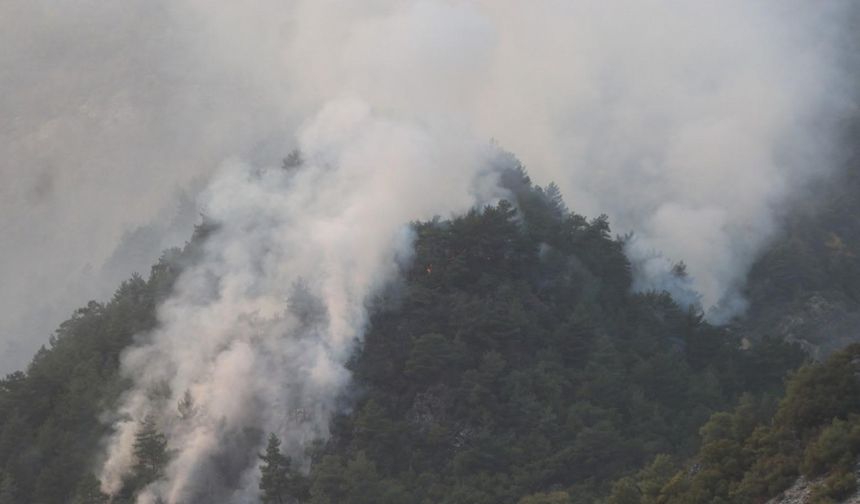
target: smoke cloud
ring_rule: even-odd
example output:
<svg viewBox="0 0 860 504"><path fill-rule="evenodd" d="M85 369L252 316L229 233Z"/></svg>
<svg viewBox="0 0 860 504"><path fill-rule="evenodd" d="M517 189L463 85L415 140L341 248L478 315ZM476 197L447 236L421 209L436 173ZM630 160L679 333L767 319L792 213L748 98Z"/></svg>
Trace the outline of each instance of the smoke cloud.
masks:
<svg viewBox="0 0 860 504"><path fill-rule="evenodd" d="M224 55L208 51L200 18L182 2L132 0L114 4L91 0L65 2L12 0L0 2L0 275L0 373L23 367L60 322L88 300L109 298L118 281L136 271L146 274L164 246L180 245L188 237L197 212L179 204L183 191L191 197L226 157L239 156L249 160L274 159L282 154L283 140L292 128L280 100L284 90L273 88L277 74L265 81L259 71L252 80ZM124 241L139 245L130 257Z"/></svg>
<svg viewBox="0 0 860 504"><path fill-rule="evenodd" d="M740 294L746 272L777 229L776 222L788 198L811 177L829 170L830 146L823 142L839 109L846 106L832 46L839 31L841 6L834 2L811 5L798 2L721 2L708 4L646 1L642 2L551 2L553 6L518 14L516 4L493 8L493 25L500 28L499 49L481 118L501 143L521 156L539 180L556 180L573 208L590 214L609 213L616 231L637 233L636 241L628 250L635 262L648 266L636 271L638 288L665 288L673 261L659 259L654 250L686 265L710 319L718 323L742 312L746 303ZM682 284L671 290L681 294Z"/></svg>
<svg viewBox="0 0 860 504"><path fill-rule="evenodd" d="M151 335L149 343L126 352L125 371L136 380L136 388L127 395L103 477L106 488L116 492L132 461L133 441L139 418L156 414L178 453L166 478L141 497L143 503L162 495L169 502L190 502L224 495L231 489L218 486L224 477L202 478L219 458L235 456L224 441L243 436L247 426L282 434L286 448L299 457L305 444L327 434L327 422L348 380L344 366L365 326L369 300L409 257L412 235L404 214L424 218L460 210L493 196L473 191L475 172L468 167L483 165L482 149L450 131L433 130L372 115L366 103L350 100L329 103L300 133L300 144L307 159L302 167L290 171L277 167L259 170L237 161L226 164L201 197L207 214L218 227L206 241L203 260L182 274L173 297L158 310L162 328ZM196 413L182 417L174 409L189 393ZM426 190L442 181L451 189L443 192ZM251 482L236 486L255 489L254 473L246 475ZM245 439L253 447L263 438Z"/></svg>
<svg viewBox="0 0 860 504"><path fill-rule="evenodd" d="M176 452L165 479L149 487L140 501L194 502L229 490L247 501L256 486L255 453L266 431L278 432L294 456L309 439L326 436L328 420L348 380L343 364L362 337L371 297L393 278L411 250L407 221L463 210L499 196L485 162L491 137L522 159L537 183L557 182L573 210L591 215L608 213L617 232L636 232L627 249L636 267L636 289L668 289L681 303L700 304L717 323L743 312L743 277L777 230L780 217L805 182L829 169L830 147L826 140L848 98L837 63L842 3L649 0L601 1L426 0L217 2L198 0L129 1L119 6L84 0L56 6L50 2L11 2L0 6L1 115L14 118L0 129L3 231L4 321L39 305L47 285L73 283L84 264L104 263L125 231L150 222L172 204L176 188L208 180L197 202L219 227L206 243L202 261L183 274L171 299L159 309L160 328L124 355L124 371L136 384L123 402L101 476L106 490L116 491L130 467L135 422L153 414ZM298 145L307 159L299 170L280 170L277 159ZM195 414L179 415L175 406L188 392ZM684 260L690 277L672 275L673 263Z"/></svg>

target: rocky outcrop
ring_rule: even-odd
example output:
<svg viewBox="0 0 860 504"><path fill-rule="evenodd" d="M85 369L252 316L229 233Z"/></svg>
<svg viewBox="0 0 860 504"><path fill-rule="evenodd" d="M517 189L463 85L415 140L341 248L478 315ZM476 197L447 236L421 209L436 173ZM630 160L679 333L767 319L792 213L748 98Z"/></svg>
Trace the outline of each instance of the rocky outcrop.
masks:
<svg viewBox="0 0 860 504"><path fill-rule="evenodd" d="M791 487L786 490L779 496L770 500L765 504L811 504L811 500L813 487L822 482L825 478L819 478L811 480L801 476ZM860 463L855 468L855 476L858 480L858 490L852 495L846 499L839 502L839 504L860 504Z"/></svg>
<svg viewBox="0 0 860 504"><path fill-rule="evenodd" d="M770 334L781 338L786 341L797 343L815 359L819 360L848 345L860 341L860 311L854 302L837 293L815 292L801 300L779 308L753 313L747 323L754 334Z"/></svg>

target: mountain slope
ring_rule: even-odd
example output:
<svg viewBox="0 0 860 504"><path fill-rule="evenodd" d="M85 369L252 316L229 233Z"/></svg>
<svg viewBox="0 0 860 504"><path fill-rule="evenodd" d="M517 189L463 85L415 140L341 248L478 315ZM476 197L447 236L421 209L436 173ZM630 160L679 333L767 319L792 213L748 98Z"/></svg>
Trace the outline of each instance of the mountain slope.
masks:
<svg viewBox="0 0 860 504"><path fill-rule="evenodd" d="M347 475L334 482L322 477L321 471L349 475L350 464L365 464L379 477L374 502L400 502L405 493L411 502L513 503L533 493L556 491L579 503L597 496L605 482L658 453L686 454L696 446L696 430L709 412L737 399L744 390L759 394L780 390L782 374L803 358L797 350L770 339L744 352L737 337L705 323L697 313L684 312L664 294L630 295L630 269L619 241L611 239L605 218L590 221L563 211L563 206L541 190L532 188L522 171L506 174L520 213L504 203L450 221L419 224L415 261L396 310L378 312L353 367L359 399L352 413L336 420L333 439L317 454L311 472L311 502L357 502Z"/></svg>
<svg viewBox="0 0 860 504"><path fill-rule="evenodd" d="M807 365L798 370L787 383L787 389L775 412L769 414L767 405L750 397L745 397L733 411L714 414L700 430L702 441L696 456L676 473L664 459L659 459L633 477L624 478L615 484L609 504L680 504L706 502L721 503L758 503L774 497L774 502L792 502L821 504L842 501L857 492L856 462L860 451L860 345L853 345L829 357L826 362Z"/></svg>
<svg viewBox="0 0 860 504"><path fill-rule="evenodd" d="M589 220L568 211L555 187L534 188L521 166L502 170L500 177L509 199L450 220L415 223L415 258L401 279L374 302L372 319L363 346L350 363L354 386L343 399L344 413L332 421L332 437L307 446L306 475L294 473L293 497L307 503L383 502L509 503L587 501L609 490L609 483L662 453L684 458L695 451L698 427L714 412L732 406L744 392L766 398L781 392L783 375L805 358L797 348L758 334L752 347L743 351L739 335L707 324L698 313L681 310L665 293L630 294L631 272L621 241L612 238L606 217ZM80 502L99 502L92 473L98 473L100 441L107 433L111 411L127 384L119 372L120 353L136 338L144 338L155 323L155 308L208 233L203 225L185 249L166 252L147 280L137 276L124 283L108 304L91 303L62 325L48 348L41 350L25 373L12 374L0 382L0 503L5 494L15 502L64 503L76 495ZM143 482L130 478L122 498L130 500ZM301 411L284 421L304 422ZM225 482L237 475L224 473Z"/></svg>
<svg viewBox="0 0 860 504"><path fill-rule="evenodd" d="M797 197L790 212L783 217L782 232L755 264L748 278L747 295L751 303L751 309L741 322L742 329L758 334L769 334L785 340L798 342L814 356L824 358L830 353L860 340L860 219L860 150L846 147L847 153L837 172L815 181L804 194ZM845 128L844 145L855 145L860 137L860 124Z"/></svg>

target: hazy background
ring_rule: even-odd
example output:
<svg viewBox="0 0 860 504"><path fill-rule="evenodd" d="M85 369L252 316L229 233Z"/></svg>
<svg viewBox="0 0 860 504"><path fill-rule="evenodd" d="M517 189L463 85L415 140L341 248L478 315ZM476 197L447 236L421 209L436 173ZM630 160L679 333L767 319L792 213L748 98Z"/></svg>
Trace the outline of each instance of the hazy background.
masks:
<svg viewBox="0 0 860 504"><path fill-rule="evenodd" d="M228 156L259 157L280 155L287 118L273 93L261 82L200 52L202 39L195 17L175 11L183 2L139 1L120 2L0 1L0 262L0 373L24 365L62 320L90 298L108 299L119 280L137 270L145 276L163 246L184 243L198 214L189 203L204 178ZM267 153L266 144L275 137L280 144L276 154ZM126 245L114 253L125 236Z"/></svg>
<svg viewBox="0 0 860 504"><path fill-rule="evenodd" d="M748 267L777 230L778 217L808 178L831 169L830 129L849 104L846 81L837 62L846 2L772 1L768 2L600 1L441 1L372 0L366 2L253 0L246 2L187 0L70 1L10 0L0 6L0 373L23 366L58 324L89 298L106 299L121 278L136 270L144 274L162 247L183 242L197 216L193 198L226 159L236 158L252 164L272 164L296 145L295 132L332 99L358 98L380 114L417 124L452 123L480 138L493 139L522 158L537 183L558 182L571 208L592 215L610 213L616 231L636 230L639 239L630 254L644 258L636 281L639 288L666 287L667 262L651 252L686 261L705 305L719 321L744 309L739 291Z"/></svg>

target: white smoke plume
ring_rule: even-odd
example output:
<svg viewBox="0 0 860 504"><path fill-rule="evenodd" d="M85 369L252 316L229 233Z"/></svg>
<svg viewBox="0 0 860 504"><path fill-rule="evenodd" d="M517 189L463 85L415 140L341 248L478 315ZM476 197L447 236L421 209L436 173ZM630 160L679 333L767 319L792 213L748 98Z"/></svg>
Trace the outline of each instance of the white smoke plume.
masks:
<svg viewBox="0 0 860 504"><path fill-rule="evenodd" d="M830 152L822 140L832 134L830 121L846 104L832 48L841 25L837 17L844 6L834 2L668 2L647 0L626 2L550 2L552 8L521 11L512 3L491 10L500 38L482 117L502 144L523 158L539 180L556 180L572 208L588 214L609 213L615 231L636 233L637 239L628 252L649 267L637 270L637 286L644 289L665 287L672 261L656 260L652 252L656 250L677 261L683 260L711 320L721 322L744 311L745 302L740 294L746 272L777 229L776 221L788 198L809 178L829 170Z"/></svg>
<svg viewBox="0 0 860 504"><path fill-rule="evenodd" d="M0 249L0 374L23 367L61 321L89 299L105 299L117 285L117 276L127 277L136 270L145 275L158 257L158 245L181 245L191 232L186 214L174 229L167 224L176 212L177 196L183 190L191 192L229 156L263 160L281 155L283 138L292 130L281 101L283 90L274 88L276 66L269 60L272 78L264 81L260 72L252 79L227 62L227 54L205 52L209 37L200 32L202 20L182 2L137 0L119 2L28 0L0 1ZM147 239L150 256L129 258L115 251L125 236ZM182 228L185 236L179 241L168 237ZM277 137L276 155L268 149ZM141 226L152 232L134 233Z"/></svg>
<svg viewBox="0 0 860 504"><path fill-rule="evenodd" d="M0 126L0 208L5 240L0 253L5 320L36 301L48 281L64 281L85 264L104 262L124 231L149 221L168 204L174 189L218 169L199 201L219 227L207 243L203 260L183 275L172 298L159 309L160 328L125 355L124 371L134 382L108 448L102 477L105 488L114 492L130 466L134 422L154 414L176 453L165 479L149 489L140 502L160 494L172 503L222 490L218 471L228 466L238 498L254 488L256 439L247 430L279 432L293 452L309 437L324 436L328 419L347 380L343 367L367 321L367 301L396 273L398 261L409 257L408 221L458 211L495 195L482 173L486 142L492 138L521 158L537 183L557 182L573 210L590 215L608 213L616 231L637 233L628 250L637 265L637 289L664 288L681 297L697 290L713 321L723 321L743 311L742 287L746 271L778 228L779 215L804 182L829 168L827 135L846 98L836 60L843 3L794 1L580 0L449 0L295 1L130 0L121 5L87 0L66 3L14 0L0 5L0 114L14 119ZM278 157L299 145L308 161L295 173L277 169ZM678 283L664 257L686 261L690 277ZM189 391L196 414L180 420L175 405ZM307 298L321 315L308 318L287 303ZM313 412L305 424L287 421L296 409ZM47 276L34 283L35 270Z"/></svg>
<svg viewBox="0 0 860 504"><path fill-rule="evenodd" d="M159 310L160 329L149 336L149 342L126 352L124 370L135 379L135 388L127 395L102 478L107 491L117 492L133 461L132 446L139 419L155 414L177 453L164 480L140 496L143 503L160 496L171 502L194 502L225 495L230 489L212 466L219 457L235 458L233 439L247 452L263 439L244 432L248 427L281 434L290 453L300 456L307 442L326 436L328 421L348 380L344 365L365 328L369 300L410 256L411 234L404 214L424 218L465 209L494 195L476 192L482 185L471 167L483 166L482 149L454 131L434 130L374 115L366 104L352 99L329 103L301 132L299 143L307 160L302 167L290 170L277 167L259 170L240 162L227 163L202 196L204 208L217 227L206 240L202 260L182 274L172 297ZM232 483L241 490L256 489L253 464L230 468L253 472ZM195 414L182 416L175 409L188 392ZM441 182L451 189L443 192L426 190Z"/></svg>

